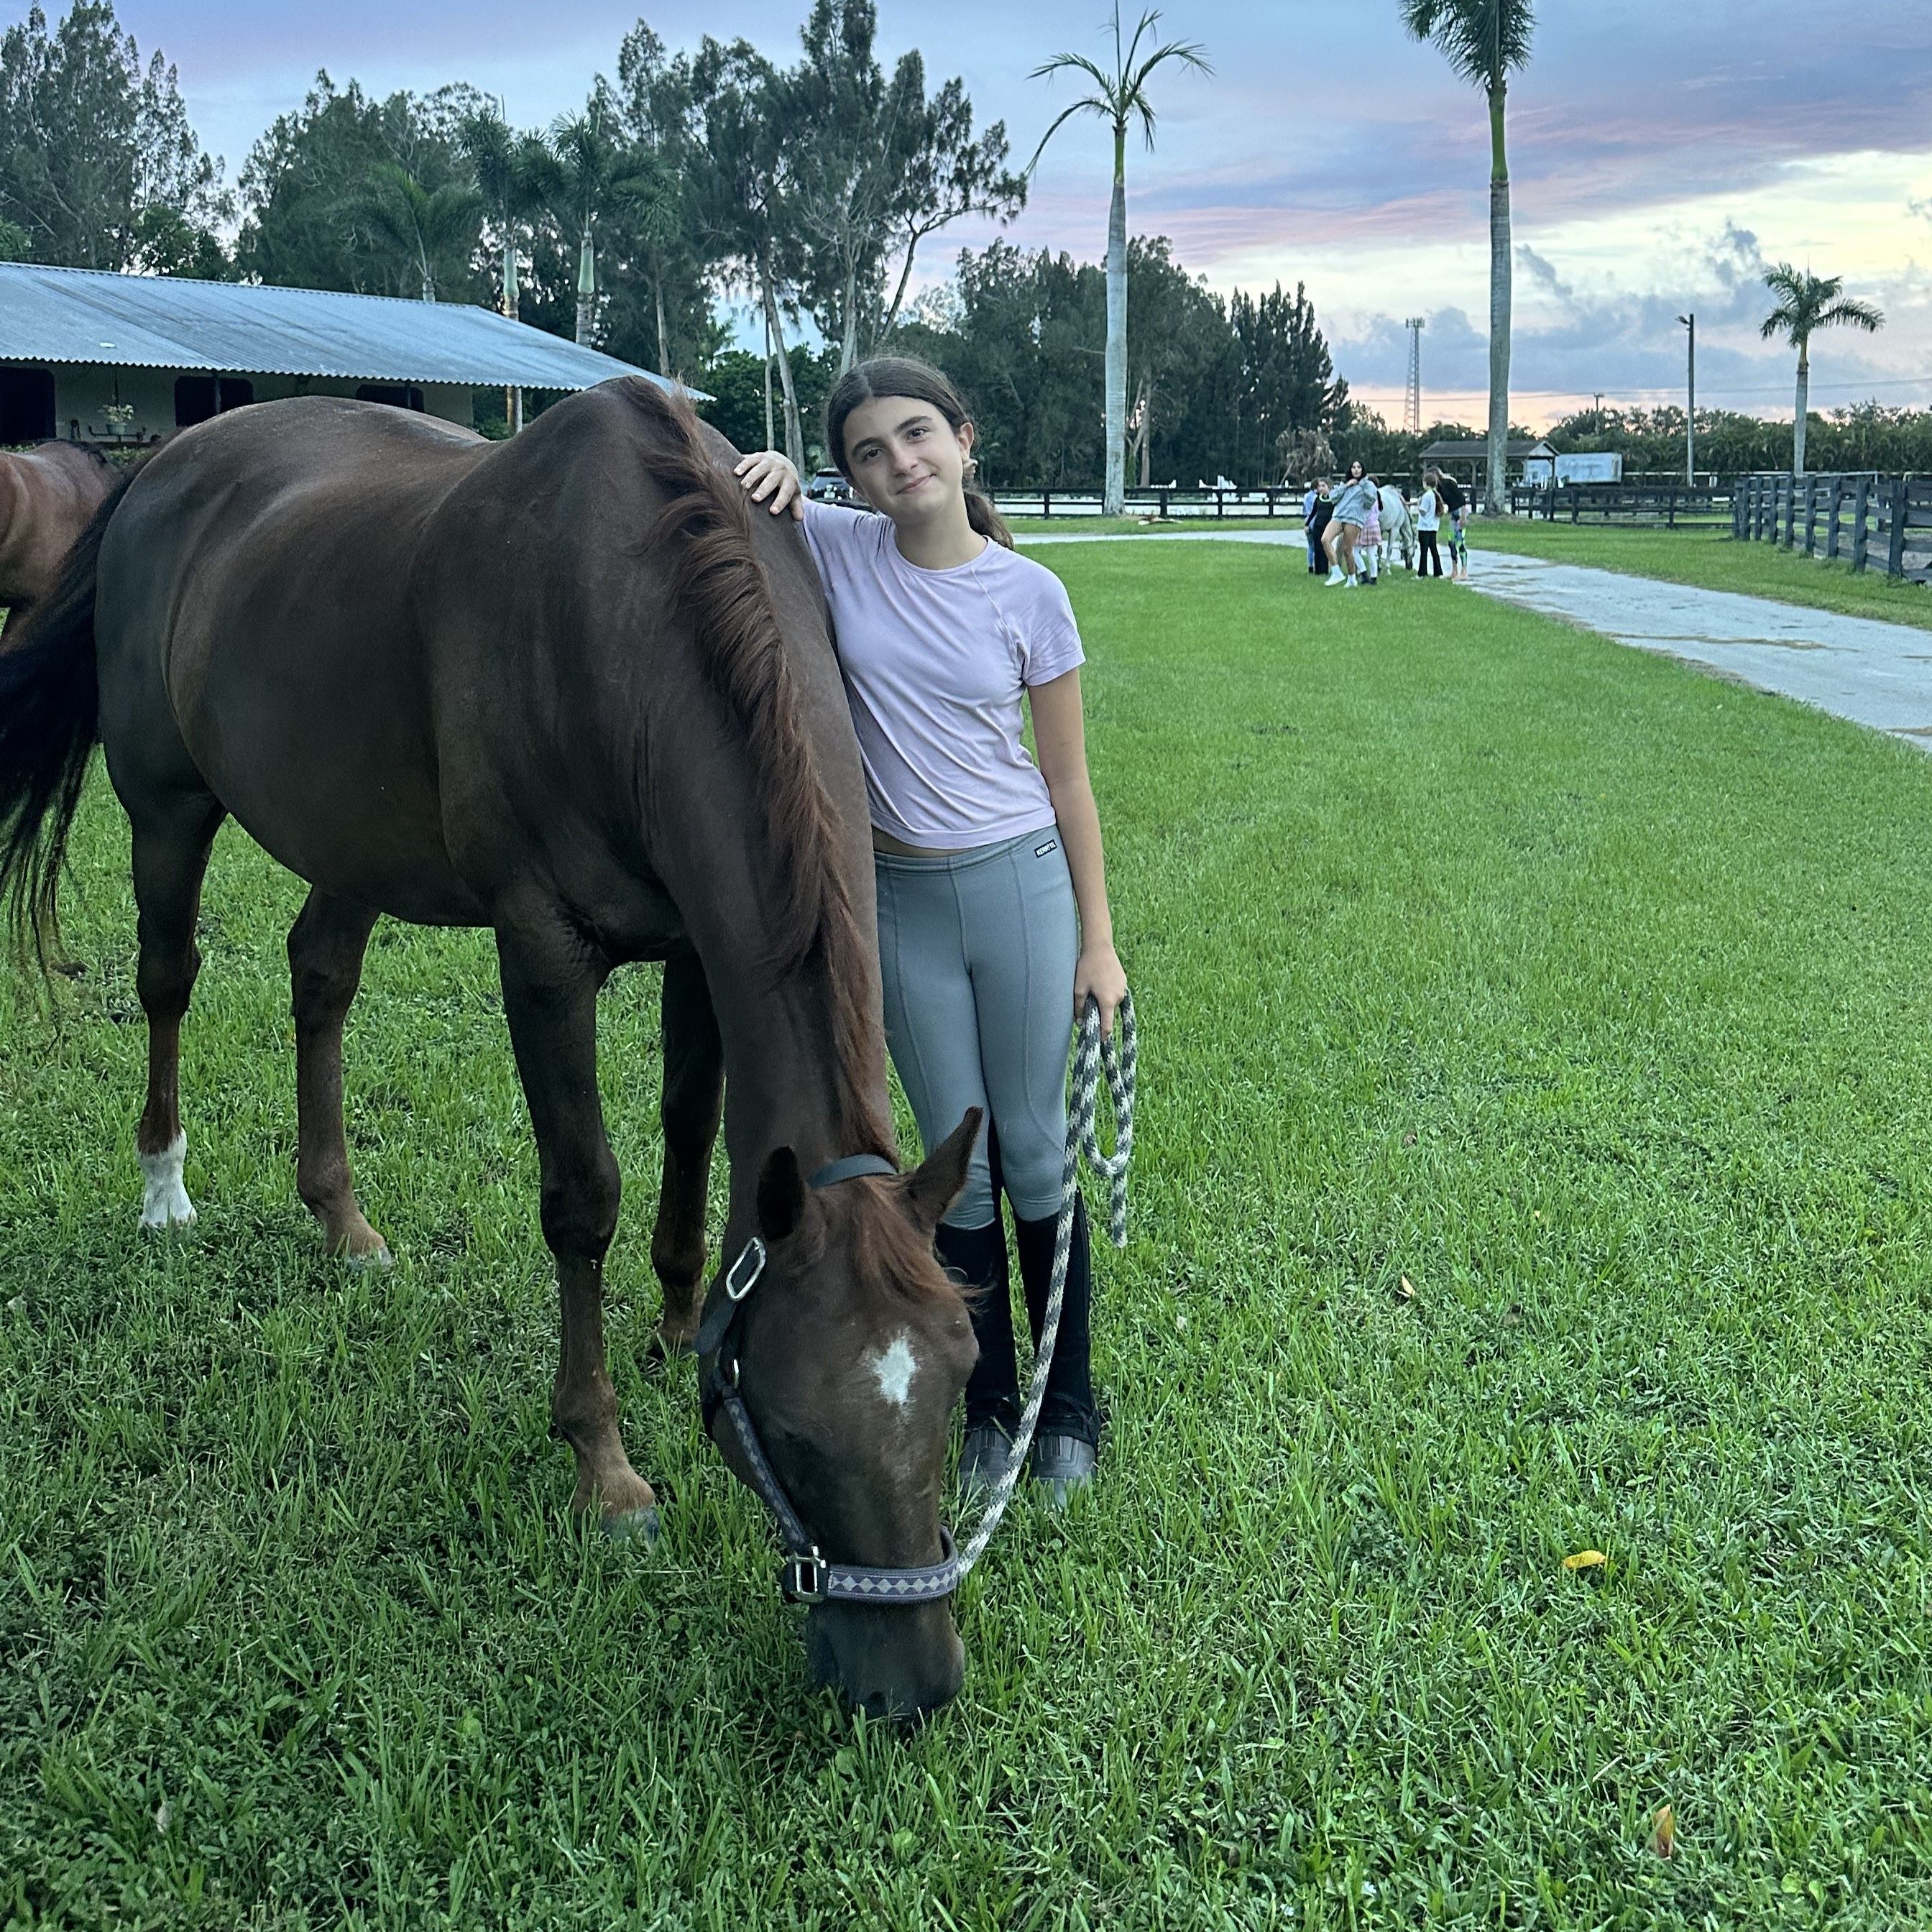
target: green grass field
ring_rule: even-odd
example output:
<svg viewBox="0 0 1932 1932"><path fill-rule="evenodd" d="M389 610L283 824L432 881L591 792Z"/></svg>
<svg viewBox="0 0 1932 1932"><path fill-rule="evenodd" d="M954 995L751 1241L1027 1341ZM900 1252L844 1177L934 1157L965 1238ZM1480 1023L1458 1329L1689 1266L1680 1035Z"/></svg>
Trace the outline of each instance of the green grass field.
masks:
<svg viewBox="0 0 1932 1932"><path fill-rule="evenodd" d="M293 1074L281 942L298 890L235 834L218 845L184 1067L193 1235L140 1240L132 1138L143 1061L122 822L100 788L78 832L68 940L83 966L50 1028L11 986L0 1019L0 1914L10 1927L1893 1927L1932 1922L1932 1670L1927 1658L1932 1105L1932 765L1912 748L1506 608L1396 584L1373 598L1318 594L1290 551L1136 544L1040 552L1068 580L1089 643L1092 748L1144 1050L1132 1245L1103 1255L1096 1352L1111 1421L1100 1490L1065 1520L1017 1509L962 1599L965 1694L911 1740L854 1720L811 1688L758 1509L700 1438L690 1367L649 1380L636 1367L655 1306L645 1248L656 1154L653 976L627 974L606 998L603 1081L629 1189L614 1263L613 1353L634 1461L666 1494L661 1547L614 1546L566 1520L569 1456L545 1436L556 1322L529 1142L483 938L381 928L350 1035L350 1123L364 1202L398 1251L392 1274L348 1275L324 1261L293 1190ZM1663 1805L1676 1815L1676 1857L1652 1849Z"/></svg>

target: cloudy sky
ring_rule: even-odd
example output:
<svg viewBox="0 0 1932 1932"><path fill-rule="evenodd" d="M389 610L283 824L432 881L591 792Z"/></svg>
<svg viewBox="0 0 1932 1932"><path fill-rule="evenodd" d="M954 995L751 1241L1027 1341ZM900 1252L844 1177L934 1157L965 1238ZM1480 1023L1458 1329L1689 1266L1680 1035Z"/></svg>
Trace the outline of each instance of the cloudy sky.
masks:
<svg viewBox="0 0 1932 1932"><path fill-rule="evenodd" d="M1757 340L1763 265L1784 258L1834 274L1886 311L1881 334L1833 334L1814 346L1814 407L1863 399L1932 405L1932 9L1922 0L1868 0L1837 11L1795 0L1541 0L1534 61L1512 90L1510 123L1516 249L1514 416L1540 424L1593 395L1635 404L1682 397L1684 310L1698 314L1700 401L1790 415L1790 353ZM1406 349L1400 318L1422 314L1426 412L1478 421L1486 384L1487 139L1480 97L1397 28L1396 0L1167 0L1162 32L1202 42L1217 71L1208 80L1174 69L1160 76L1158 148L1130 150L1130 219L1136 231L1167 233L1182 262L1219 289L1306 281L1346 376L1367 399L1399 413ZM265 123L298 101L318 68L382 91L463 80L502 96L513 122L539 124L580 101L594 70L614 71L616 44L639 10L616 1L349 0L292 7L263 0L118 0L145 57L158 46L176 64L198 134L236 172ZM1022 160L1070 90L1027 77L1037 63L1067 46L1100 53L1104 0L880 0L883 52L921 48L931 81L962 74L982 122L1003 118ZM1097 259L1104 250L1108 154L1102 124L1076 122L1050 148L1013 238ZM776 56L790 56L808 0L656 0L644 16L671 45L743 34ZM932 251L932 273L988 233L963 227ZM20 0L0 0L0 22L21 16Z"/></svg>

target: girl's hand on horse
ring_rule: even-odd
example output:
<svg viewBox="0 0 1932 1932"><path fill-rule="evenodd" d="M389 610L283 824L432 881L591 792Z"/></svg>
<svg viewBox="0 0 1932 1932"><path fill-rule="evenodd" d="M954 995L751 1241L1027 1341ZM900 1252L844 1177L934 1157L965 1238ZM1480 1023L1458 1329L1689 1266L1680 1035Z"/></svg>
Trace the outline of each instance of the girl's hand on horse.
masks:
<svg viewBox="0 0 1932 1932"><path fill-rule="evenodd" d="M1112 1037L1116 1012L1129 988L1123 964L1112 944L1082 947L1076 966L1074 989L1074 1008L1076 1027L1083 1021L1089 996L1099 1002L1102 1036Z"/></svg>
<svg viewBox="0 0 1932 1932"><path fill-rule="evenodd" d="M754 502L763 502L770 496L770 513L777 515L789 506L795 519L803 519L803 503L799 473L785 455L773 450L745 456L736 466L734 472Z"/></svg>

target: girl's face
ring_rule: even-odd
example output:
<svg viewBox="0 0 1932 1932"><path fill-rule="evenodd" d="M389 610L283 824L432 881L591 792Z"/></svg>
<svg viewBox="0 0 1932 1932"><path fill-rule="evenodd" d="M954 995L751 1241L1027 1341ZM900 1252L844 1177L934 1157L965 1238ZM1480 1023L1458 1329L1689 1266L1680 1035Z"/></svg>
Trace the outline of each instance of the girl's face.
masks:
<svg viewBox="0 0 1932 1932"><path fill-rule="evenodd" d="M1359 460L1351 464L1348 474L1348 480L1352 482L1360 479L1364 473L1364 466Z"/></svg>
<svg viewBox="0 0 1932 1932"><path fill-rule="evenodd" d="M955 430L935 405L914 398L887 396L872 398L855 408L846 419L843 430L847 459L855 485L872 506L896 523L917 523L963 510L963 483L974 436L970 422Z"/></svg>

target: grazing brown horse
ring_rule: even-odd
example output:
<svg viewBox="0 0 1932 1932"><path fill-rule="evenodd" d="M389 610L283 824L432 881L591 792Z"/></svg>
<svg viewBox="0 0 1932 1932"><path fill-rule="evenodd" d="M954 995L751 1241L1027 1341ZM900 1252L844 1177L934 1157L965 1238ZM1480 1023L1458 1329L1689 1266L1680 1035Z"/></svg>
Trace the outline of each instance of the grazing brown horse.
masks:
<svg viewBox="0 0 1932 1932"><path fill-rule="evenodd" d="M210 842L226 814L314 887L289 938L298 1051L298 1189L338 1255L386 1256L352 1190L342 1119L341 1034L376 917L494 929L512 1042L542 1159L542 1226L557 1262L562 1334L551 1414L577 1456L574 1504L618 1528L653 1525L654 1495L626 1457L603 1343L602 1274L620 1189L600 1108L595 1050L598 989L622 962L663 961L664 1169L652 1258L664 1288L663 1343L688 1348L699 1315L706 1171L722 1115L731 1174L727 1254L760 1236L770 1262L735 1334L742 1394L777 1475L828 1560L905 1568L940 1560L939 1502L949 1415L974 1355L965 1309L931 1255L932 1231L963 1180L976 1116L910 1176L874 1173L815 1192L802 1178L842 1156L892 1154L863 782L815 573L790 521L749 517L728 471L736 452L652 385L632 378L560 404L514 441L494 446L418 414L315 398L224 415L177 437L96 513L55 592L0 652L0 872L35 943L50 937L59 856L97 736L130 825L150 1078L137 1137L150 1226L190 1220L176 1079L178 1034L200 962L193 934ZM922 1713L955 1694L964 1653L944 1600L916 1606L819 1604L811 1614L814 1656L855 1702L878 1712ZM736 1438L716 1427L726 1460L748 1474Z"/></svg>
<svg viewBox="0 0 1932 1932"><path fill-rule="evenodd" d="M101 457L74 445L48 442L25 453L0 452L0 608L11 608L17 620L28 606L44 598L52 587L62 560L116 480L114 471Z"/></svg>

